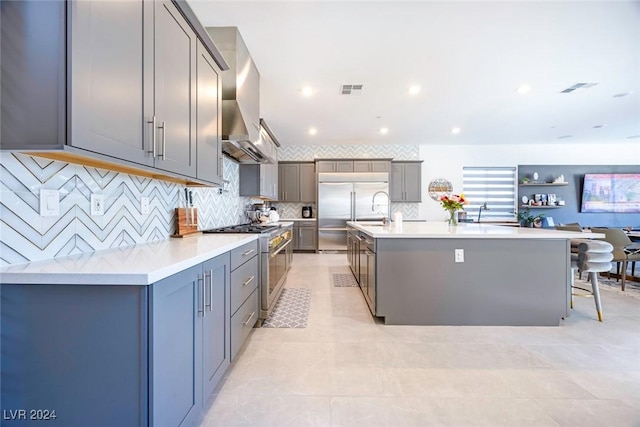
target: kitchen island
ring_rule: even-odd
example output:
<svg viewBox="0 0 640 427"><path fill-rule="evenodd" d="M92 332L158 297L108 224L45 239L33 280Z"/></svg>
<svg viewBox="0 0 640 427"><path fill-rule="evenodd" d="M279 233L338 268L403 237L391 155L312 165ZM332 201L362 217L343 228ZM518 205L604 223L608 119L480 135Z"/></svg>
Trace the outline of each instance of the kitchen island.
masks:
<svg viewBox="0 0 640 427"><path fill-rule="evenodd" d="M407 223L385 225L363 222L349 222L347 226L374 240L375 266L368 275L367 287L375 286L375 303L370 305L373 315L383 318L386 324L424 325L500 325L557 326L562 318L568 315L570 296L570 238L585 238L585 234L545 229L509 227L481 224L461 224L455 227L441 222ZM592 234L594 238L604 236Z"/></svg>

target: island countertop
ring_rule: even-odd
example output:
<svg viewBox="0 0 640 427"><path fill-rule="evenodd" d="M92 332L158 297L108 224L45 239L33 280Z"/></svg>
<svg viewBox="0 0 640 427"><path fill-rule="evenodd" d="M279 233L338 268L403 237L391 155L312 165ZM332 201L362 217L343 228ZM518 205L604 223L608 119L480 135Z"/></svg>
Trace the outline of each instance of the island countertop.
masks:
<svg viewBox="0 0 640 427"><path fill-rule="evenodd" d="M202 234L202 235L178 239L167 239L162 241L68 256L64 257L8 266L0 269L0 282L4 284L57 284L80 285L148 285L203 262L257 239L256 234Z"/></svg>
<svg viewBox="0 0 640 427"><path fill-rule="evenodd" d="M375 238L443 238L460 239L479 238L502 239L562 239L585 238L604 238L604 234L596 233L585 233L550 229L502 226L479 223L461 223L456 226L450 226L445 222L404 222L400 224L393 223L386 225L377 222L363 222L353 221L346 224Z"/></svg>

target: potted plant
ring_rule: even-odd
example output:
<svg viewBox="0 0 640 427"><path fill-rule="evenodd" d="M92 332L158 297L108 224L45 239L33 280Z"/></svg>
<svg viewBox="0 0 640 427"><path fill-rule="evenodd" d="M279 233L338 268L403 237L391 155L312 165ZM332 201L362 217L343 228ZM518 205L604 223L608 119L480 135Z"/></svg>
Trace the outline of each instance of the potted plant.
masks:
<svg viewBox="0 0 640 427"><path fill-rule="evenodd" d="M517 218L523 227L533 227L535 224L540 222L545 215L544 213L539 214L535 215L531 212L530 208L527 207L524 211L517 214Z"/></svg>

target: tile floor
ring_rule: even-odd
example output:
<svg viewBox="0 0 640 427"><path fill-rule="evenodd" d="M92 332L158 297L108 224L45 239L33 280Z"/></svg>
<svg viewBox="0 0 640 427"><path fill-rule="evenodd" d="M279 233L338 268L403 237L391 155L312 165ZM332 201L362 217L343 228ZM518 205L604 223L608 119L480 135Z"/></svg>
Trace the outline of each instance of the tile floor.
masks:
<svg viewBox="0 0 640 427"><path fill-rule="evenodd" d="M346 255L295 254L294 265L288 276L287 286L312 288L312 297L308 328L302 329L255 329L219 387L202 426L532 426L640 426L640 293L633 295L602 287L605 322L598 323L592 298L578 298L571 316L558 327L500 327L386 326L373 320L358 288L332 287L332 273L347 272Z"/></svg>

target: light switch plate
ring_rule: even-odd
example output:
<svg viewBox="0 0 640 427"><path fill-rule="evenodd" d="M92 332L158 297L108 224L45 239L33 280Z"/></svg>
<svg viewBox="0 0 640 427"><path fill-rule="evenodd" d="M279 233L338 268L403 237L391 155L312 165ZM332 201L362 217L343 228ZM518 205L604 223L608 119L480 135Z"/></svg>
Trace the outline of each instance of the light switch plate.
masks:
<svg viewBox="0 0 640 427"><path fill-rule="evenodd" d="M44 189L40 189L40 215L44 217L47 216L60 216L59 201L59 190Z"/></svg>
<svg viewBox="0 0 640 427"><path fill-rule="evenodd" d="M143 197L145 196L141 197L141 214L149 214L150 210L150 198L148 197Z"/></svg>
<svg viewBox="0 0 640 427"><path fill-rule="evenodd" d="M94 216L100 216L104 215L104 195L102 194L91 194L91 215Z"/></svg>

